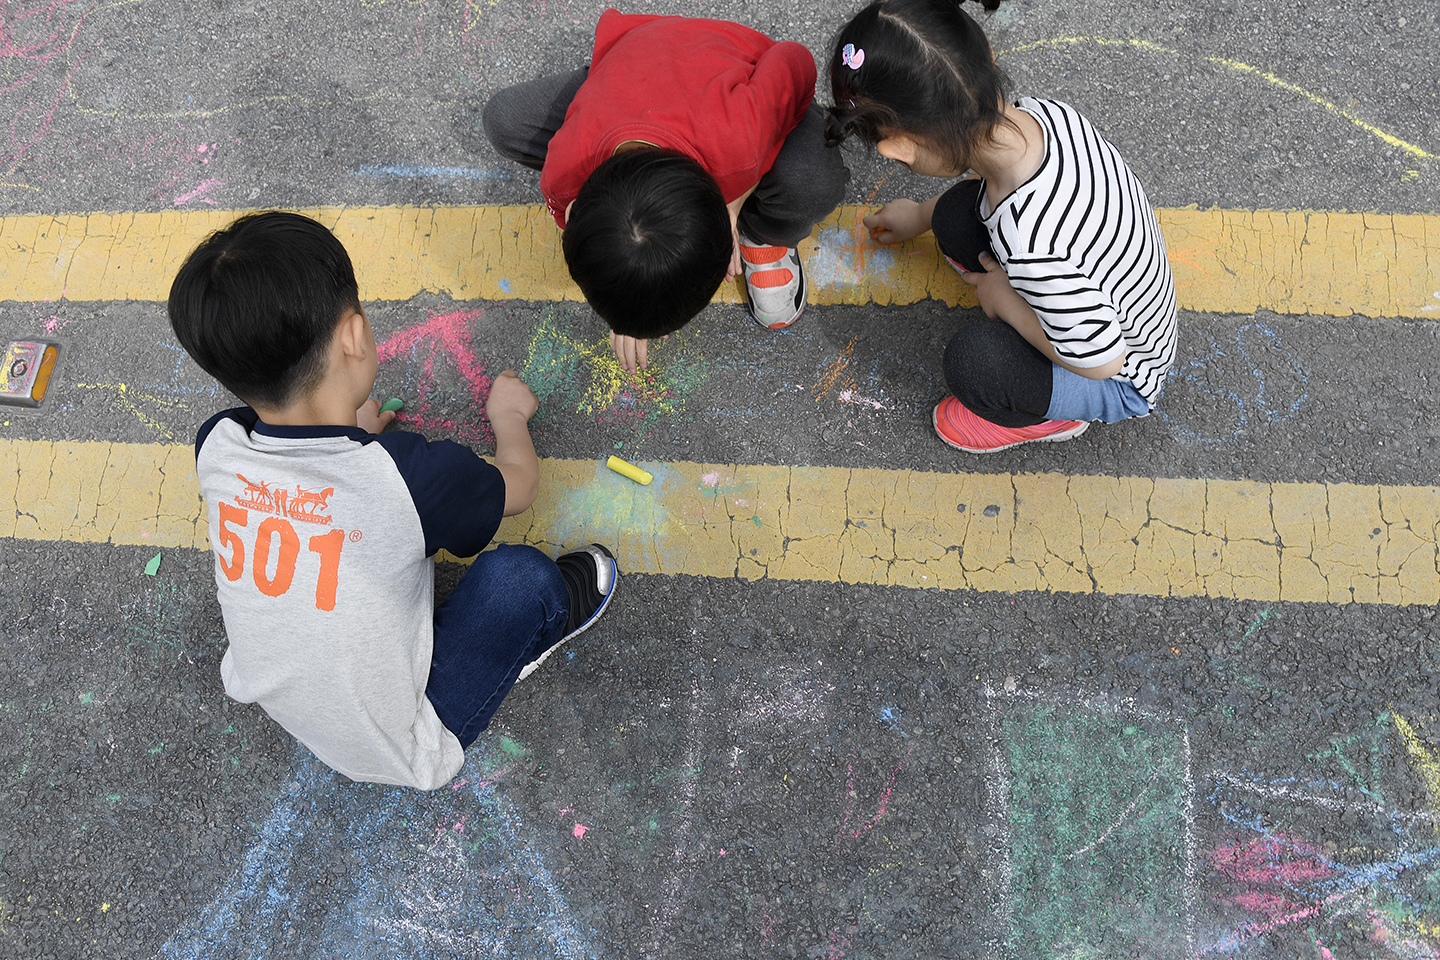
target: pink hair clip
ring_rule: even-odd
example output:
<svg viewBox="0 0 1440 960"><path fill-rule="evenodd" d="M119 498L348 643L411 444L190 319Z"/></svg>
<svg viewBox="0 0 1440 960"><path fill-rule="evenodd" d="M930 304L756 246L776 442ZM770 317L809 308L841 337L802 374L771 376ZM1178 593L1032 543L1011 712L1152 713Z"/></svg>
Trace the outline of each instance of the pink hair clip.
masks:
<svg viewBox="0 0 1440 960"><path fill-rule="evenodd" d="M843 64L850 67L853 70L858 70L863 64L865 57L864 49L856 49L853 44L847 43L842 49L842 54L841 59Z"/></svg>

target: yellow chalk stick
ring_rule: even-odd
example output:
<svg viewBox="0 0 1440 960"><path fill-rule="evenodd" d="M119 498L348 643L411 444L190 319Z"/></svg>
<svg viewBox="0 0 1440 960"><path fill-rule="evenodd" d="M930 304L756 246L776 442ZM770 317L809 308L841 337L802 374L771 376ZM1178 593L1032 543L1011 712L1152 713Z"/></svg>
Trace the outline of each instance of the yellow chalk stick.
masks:
<svg viewBox="0 0 1440 960"><path fill-rule="evenodd" d="M608 458L607 463L608 468L642 485L649 485L653 478L650 473L618 457L612 455Z"/></svg>

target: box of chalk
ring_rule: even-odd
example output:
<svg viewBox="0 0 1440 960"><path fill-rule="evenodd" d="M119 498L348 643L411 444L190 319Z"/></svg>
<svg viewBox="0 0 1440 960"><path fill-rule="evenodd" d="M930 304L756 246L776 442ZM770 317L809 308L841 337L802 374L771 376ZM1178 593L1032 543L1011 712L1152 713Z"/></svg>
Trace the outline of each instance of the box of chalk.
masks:
<svg viewBox="0 0 1440 960"><path fill-rule="evenodd" d="M0 363L0 407L18 408L19 412L39 409L46 400L59 357L61 344L48 340L21 340L10 342Z"/></svg>

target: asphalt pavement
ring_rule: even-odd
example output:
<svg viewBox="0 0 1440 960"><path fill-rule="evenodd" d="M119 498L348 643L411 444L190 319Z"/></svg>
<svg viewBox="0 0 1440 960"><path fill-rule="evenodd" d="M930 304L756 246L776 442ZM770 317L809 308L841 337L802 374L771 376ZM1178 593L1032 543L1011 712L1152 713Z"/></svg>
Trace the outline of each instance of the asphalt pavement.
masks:
<svg viewBox="0 0 1440 960"><path fill-rule="evenodd" d="M805 957L809 958L1430 957L1440 952L1440 719L1435 602L1297 602L1161 587L1117 593L918 589L855 581L626 573L608 618L512 693L453 784L431 794L351 783L327 770L256 709L225 698L217 669L225 644L208 551L64 535L0 537L0 956L17 958ZM797 468L1256 482L1409 503L1403 526L1430 567L1440 523L1440 415L1431 380L1440 357L1440 316L1181 311L1181 354L1155 416L977 462L934 440L928 412L943 391L938 353L974 312L938 304L817 306L785 333L760 331L732 304L716 304L658 350L656 377L633 385L605 366L601 322L577 302L465 301L430 292L367 305L381 344L430 330L438 346L389 353L376 389L426 409L418 429L490 450L465 349L490 373L513 366L537 384L536 448L548 461L604 459ZM600 2L413 0L179 4L53 0L0 7L3 215L538 203L537 177L497 157L476 133L478 109L501 86L585 62ZM1428 255L1372 250L1398 273L1430 275L1440 306L1440 12L1432 2L1068 4L1019 0L982 19L1017 92L1071 101L1122 149L1159 208L1346 211L1416 218ZM158 301L0 301L0 337L54 336L67 347L52 407L40 417L0 417L0 464L106 442L133 452L180 445L229 397L178 352ZM625 10L733 18L820 51L853 9L840 4L650 3ZM852 205L927 194L937 187L850 146ZM55 490L14 497L17 523ZM436 585L447 591L462 568L440 563Z"/></svg>

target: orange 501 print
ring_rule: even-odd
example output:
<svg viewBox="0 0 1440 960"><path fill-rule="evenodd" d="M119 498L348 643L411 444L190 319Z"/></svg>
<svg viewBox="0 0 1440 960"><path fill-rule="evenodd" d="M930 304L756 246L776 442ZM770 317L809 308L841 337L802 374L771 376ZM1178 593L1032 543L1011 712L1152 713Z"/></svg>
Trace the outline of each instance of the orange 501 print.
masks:
<svg viewBox="0 0 1440 960"><path fill-rule="evenodd" d="M297 486L293 498L285 488L273 490L267 482L257 483L237 474L246 487L235 499L235 504L219 502L217 554L222 571L230 582L239 582L245 571L248 538L241 532L250 530L250 515L253 510L267 515L256 527L250 559L251 575L257 589L265 596L278 597L290 590L296 571L301 540L290 520L328 526L334 518L321 512L326 509L333 487L316 493ZM331 612L335 607L341 551L346 540L346 531L336 529L308 538L308 551L319 555L320 565L315 590L315 608ZM273 576L270 572L272 550L277 551Z"/></svg>

